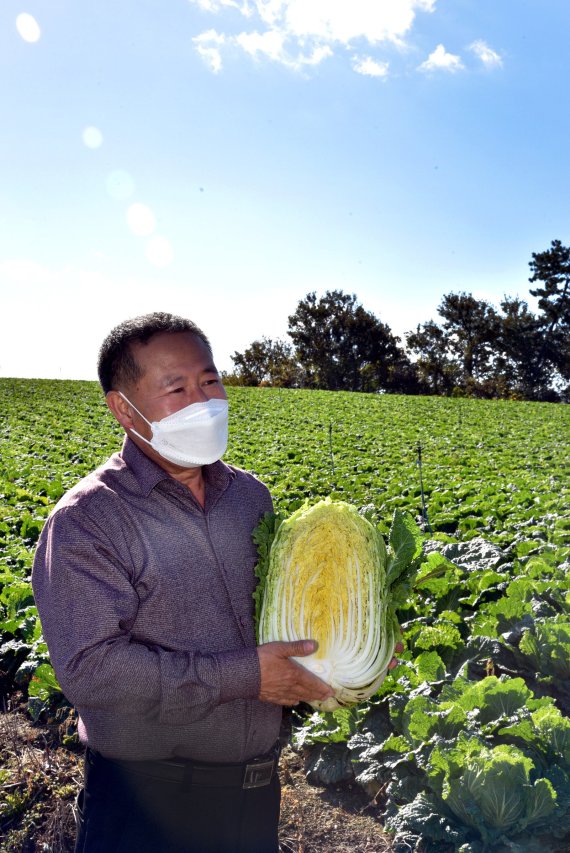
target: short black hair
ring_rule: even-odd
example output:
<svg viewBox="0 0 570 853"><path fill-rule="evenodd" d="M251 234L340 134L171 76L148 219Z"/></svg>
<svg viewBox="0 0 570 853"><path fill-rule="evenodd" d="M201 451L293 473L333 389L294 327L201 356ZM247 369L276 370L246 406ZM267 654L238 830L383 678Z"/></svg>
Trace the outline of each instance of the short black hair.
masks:
<svg viewBox="0 0 570 853"><path fill-rule="evenodd" d="M112 329L101 345L98 358L98 374L100 383L105 394L122 386L130 385L140 379L142 372L133 355L131 347L133 343L147 344L156 333L190 332L202 340L212 354L210 342L202 330L190 320L167 313L155 312L127 320Z"/></svg>

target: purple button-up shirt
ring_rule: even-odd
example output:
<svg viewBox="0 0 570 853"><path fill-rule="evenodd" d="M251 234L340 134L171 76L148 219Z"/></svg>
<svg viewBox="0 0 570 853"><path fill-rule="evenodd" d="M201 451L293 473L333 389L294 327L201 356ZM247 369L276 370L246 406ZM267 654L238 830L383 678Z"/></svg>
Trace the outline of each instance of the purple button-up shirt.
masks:
<svg viewBox="0 0 570 853"><path fill-rule="evenodd" d="M254 634L252 593L256 555L251 535L263 512L272 509L267 488L250 474L220 462L205 467L205 508L200 507L188 489L171 477L127 438L121 451L67 493L49 517L38 543L31 580L52 662L64 694L79 710L81 739L106 756L130 760L180 758L224 762L243 761L267 751L278 737L282 708L258 700L260 673Z"/></svg>

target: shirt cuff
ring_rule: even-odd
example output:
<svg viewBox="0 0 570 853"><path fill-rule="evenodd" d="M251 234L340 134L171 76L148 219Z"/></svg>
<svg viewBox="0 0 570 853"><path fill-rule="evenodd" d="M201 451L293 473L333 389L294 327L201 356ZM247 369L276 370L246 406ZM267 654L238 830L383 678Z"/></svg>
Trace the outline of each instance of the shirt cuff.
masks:
<svg viewBox="0 0 570 853"><path fill-rule="evenodd" d="M238 699L257 699L259 695L261 678L260 673L260 666L256 647L254 647L245 649L235 650L219 653L215 656L218 662L220 677L220 702L226 702Z"/></svg>

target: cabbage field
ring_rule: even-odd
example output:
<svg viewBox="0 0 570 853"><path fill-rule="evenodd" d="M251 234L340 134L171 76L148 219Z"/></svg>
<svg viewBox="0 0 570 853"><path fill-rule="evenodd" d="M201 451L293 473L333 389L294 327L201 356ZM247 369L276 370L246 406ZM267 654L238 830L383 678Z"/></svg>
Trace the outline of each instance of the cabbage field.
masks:
<svg viewBox="0 0 570 853"><path fill-rule="evenodd" d="M305 501L331 496L365 510L387 536L396 508L414 518L425 554L408 604L398 611L406 650L375 696L362 706L329 714L295 712L293 742L305 754L308 778L321 785L352 777L385 808L385 821L397 851L523 852L570 851L570 522L569 503L570 415L568 406L536 403L230 387L230 444L225 459L257 474L271 488L277 513L288 516ZM63 702L52 672L33 603L29 577L34 546L48 512L65 490L121 446L121 430L107 411L97 384L86 382L0 379L1 433L0 488L0 677L4 697L21 689L34 719Z"/></svg>

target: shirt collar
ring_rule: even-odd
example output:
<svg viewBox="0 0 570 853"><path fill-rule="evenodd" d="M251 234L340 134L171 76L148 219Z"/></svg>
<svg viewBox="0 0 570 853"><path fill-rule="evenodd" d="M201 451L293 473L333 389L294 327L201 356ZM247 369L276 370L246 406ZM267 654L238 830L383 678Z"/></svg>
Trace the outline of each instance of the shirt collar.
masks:
<svg viewBox="0 0 570 853"><path fill-rule="evenodd" d="M132 472L143 494L148 497L153 489L162 481L174 479L159 465L149 458L126 434L125 436L121 453L122 458ZM220 460L212 464L203 466L203 474L208 488L221 494L236 476L235 470Z"/></svg>

